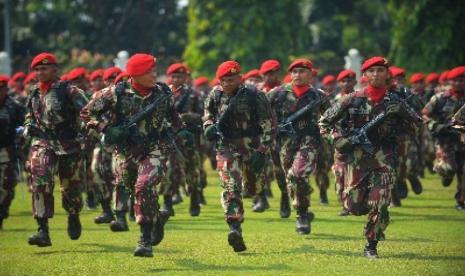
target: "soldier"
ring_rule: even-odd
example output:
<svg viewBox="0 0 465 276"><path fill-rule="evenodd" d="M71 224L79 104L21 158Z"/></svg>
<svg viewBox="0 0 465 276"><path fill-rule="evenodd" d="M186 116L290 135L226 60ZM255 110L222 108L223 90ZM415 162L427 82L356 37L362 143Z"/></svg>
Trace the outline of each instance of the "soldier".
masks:
<svg viewBox="0 0 465 276"><path fill-rule="evenodd" d="M258 69L255 69L251 70L243 75L242 79L245 85L248 85L253 86L257 88L259 84L263 81L262 78L261 74L260 76L260 72Z"/></svg>
<svg viewBox="0 0 465 276"><path fill-rule="evenodd" d="M280 68L281 66L279 61L272 59L263 62L261 65L259 72L262 76L263 78L263 82L259 87L258 85L258 89L266 93L270 91L274 88L280 85L281 83L279 80Z"/></svg>
<svg viewBox="0 0 465 276"><path fill-rule="evenodd" d="M365 90L352 93L342 98L324 113L319 122L322 133L334 141L335 148L346 155L346 170L343 197L345 207L351 214L358 215L368 214L368 222L364 230L367 243L364 249L365 256L369 258L377 258L377 242L385 239L384 232L389 222L389 215L388 208L390 200L390 191L394 184L396 167L395 162L397 151L395 147L398 135L406 131L415 131L416 125L421 123L421 118L404 103L402 96L394 91L388 92L390 77L388 69L388 61L381 57L372 57L364 62L361 69L367 78L368 86ZM356 142L352 133L365 130L368 137L361 143ZM370 128L365 128L366 124L371 124Z"/></svg>
<svg viewBox="0 0 465 276"><path fill-rule="evenodd" d="M60 189L62 196L62 204L68 215L68 235L73 240L79 239L81 232L81 224L78 216L82 208L81 187L81 180L79 174L79 164L80 144L77 139L79 130L78 122L80 110L84 107L87 102L82 90L61 81L57 77L57 64L54 55L49 53L41 53L32 60L31 69L36 72L39 83L32 88L27 104L27 113L24 126L24 137L32 139L30 156L33 215L39 225L38 233L29 238L29 245L46 246L51 246L51 241L49 236L48 219L54 216L54 198L53 194L55 173L58 173L60 180Z"/></svg>
<svg viewBox="0 0 465 276"><path fill-rule="evenodd" d="M292 62L288 68L292 78L292 83L282 85L274 89L267 94L269 100L273 111L276 112L277 121L284 124L288 118L297 112L314 105L313 109L307 111L301 116L289 123L289 128L283 129L278 126L278 142L280 153L280 159L283 169L286 174L288 194L293 201L293 205L297 212L296 228L296 232L300 234L309 234L311 230L311 222L314 216L309 210L311 188L308 179L312 172L314 172L317 164L317 155L320 148L321 142L320 136L317 124L317 120L320 113L321 104L326 97L323 92L314 88L310 85L312 78L312 64L310 60L306 59L297 59Z"/></svg>
<svg viewBox="0 0 465 276"><path fill-rule="evenodd" d="M120 68L116 67L111 67L107 69L106 69L103 75L103 80L106 87L107 87L115 83L115 79L116 79L118 75L122 73L122 71Z"/></svg>
<svg viewBox="0 0 465 276"><path fill-rule="evenodd" d="M335 94L337 86L336 78L332 75L326 75L322 80L322 89L328 96L332 96Z"/></svg>
<svg viewBox="0 0 465 276"><path fill-rule="evenodd" d="M14 196L14 190L18 180L18 173L21 173L17 166L19 161L18 156L20 153L19 148L16 144L16 128L23 125L24 117L24 108L11 97L8 95L8 77L4 75L0 75L0 230L3 230L3 221L9 216L9 208Z"/></svg>
<svg viewBox="0 0 465 276"><path fill-rule="evenodd" d="M156 186L162 179L166 170L166 140L163 136L163 128L168 125L180 136L185 136L189 133L183 128L183 124L175 109L171 99L172 93L166 85L156 82L156 61L153 56L146 54L135 54L128 61L126 66L127 72L130 77L128 82L121 82L104 90L101 96L92 100L81 113L81 118L86 122L88 126L96 128L99 132L103 132L105 136L104 140L107 145L115 145L117 154L118 164L115 182L122 182L133 191L136 222L140 225L141 237L134 252L134 256L153 257L152 245L157 245L163 239L164 231L165 216L159 212L158 197ZM126 120L136 120L134 125L125 125Z"/></svg>
<svg viewBox="0 0 465 276"><path fill-rule="evenodd" d="M436 95L436 89L438 85L439 76L438 74L433 72L433 73L428 74L425 79L425 83L426 97L427 101L425 102L428 102L435 93Z"/></svg>
<svg viewBox="0 0 465 276"><path fill-rule="evenodd" d="M94 70L90 75L89 79L90 81L91 91L94 93L101 90L101 89L105 88L105 84L103 80L103 75L105 71L102 69L96 69L98 70Z"/></svg>
<svg viewBox="0 0 465 276"><path fill-rule="evenodd" d="M435 140L436 150L436 158L434 166L434 170L441 176L442 183L444 187L448 187L451 183L455 175L457 175L457 190L455 197L457 203L456 210L465 211L465 202L464 163L465 157L464 146L460 139L460 134L452 128L451 120L454 115L465 103L465 66L461 66L453 69L448 73L448 78L451 88L432 97L430 101L427 103L422 112L427 121L427 126L432 132Z"/></svg>
<svg viewBox="0 0 465 276"><path fill-rule="evenodd" d="M23 82L26 77L26 74L23 72L18 72L14 74L9 81L9 83L10 89L12 94L16 95L20 95L23 93L24 89L24 87Z"/></svg>
<svg viewBox="0 0 465 276"><path fill-rule="evenodd" d="M205 104L205 114L203 118L206 139L217 140L217 169L223 189L221 200L224 209L225 219L231 229L228 235L228 241L236 253L247 250L242 235L241 223L244 219L244 211L241 193L243 182L248 181L250 185L260 174L263 169L271 143L271 114L269 104L265 95L241 84L240 65L235 61L226 61L219 65L216 72L216 77L220 82L221 86L217 86L210 92Z"/></svg>

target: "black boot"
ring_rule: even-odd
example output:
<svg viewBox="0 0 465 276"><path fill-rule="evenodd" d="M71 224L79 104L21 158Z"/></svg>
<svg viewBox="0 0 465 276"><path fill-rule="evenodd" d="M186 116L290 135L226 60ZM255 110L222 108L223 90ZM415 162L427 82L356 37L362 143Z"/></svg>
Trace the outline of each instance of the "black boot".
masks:
<svg viewBox="0 0 465 276"><path fill-rule="evenodd" d="M203 188L200 192L199 199L199 203L202 205L207 205L206 199L205 198Z"/></svg>
<svg viewBox="0 0 465 276"><path fill-rule="evenodd" d="M189 211L191 216L199 216L200 212L200 204L199 202L200 192L196 190L194 190L191 192L190 199L190 206Z"/></svg>
<svg viewBox="0 0 465 276"><path fill-rule="evenodd" d="M452 177L450 176L441 176L441 181L443 186L446 187L450 186L453 180L453 175Z"/></svg>
<svg viewBox="0 0 465 276"><path fill-rule="evenodd" d="M287 193L283 193L281 194L280 209L280 217L283 218L287 218L290 216L291 212L289 199L289 195Z"/></svg>
<svg viewBox="0 0 465 276"><path fill-rule="evenodd" d="M342 208L342 209L339 214L339 216L349 216L350 214L350 213L346 208Z"/></svg>
<svg viewBox="0 0 465 276"><path fill-rule="evenodd" d="M39 227L38 228L38 232L35 234L29 237L28 242L31 245L36 245L40 247L44 247L51 246L51 241L49 236L48 219L46 218L38 218L37 221Z"/></svg>
<svg viewBox="0 0 465 276"><path fill-rule="evenodd" d="M229 234L228 235L228 241L229 245L233 247L234 252L241 252L246 250L247 249L242 236L242 230L240 226L240 222L233 222L229 224L230 230Z"/></svg>
<svg viewBox="0 0 465 276"><path fill-rule="evenodd" d="M141 237L137 247L136 248L134 252L134 256L143 257L153 257L151 234L153 225L152 223L145 223L140 225L141 233Z"/></svg>
<svg viewBox="0 0 465 276"><path fill-rule="evenodd" d="M296 231L298 234L305 235L310 234L311 230L311 223L309 223L313 220L314 216L313 213L307 211L307 208L303 209L303 207L300 211L299 209L297 213L296 227Z"/></svg>
<svg viewBox="0 0 465 276"><path fill-rule="evenodd" d="M102 212L99 216L94 219L94 222L97 224L109 223L114 220L115 220L113 213L110 206L110 201L109 199L101 200Z"/></svg>
<svg viewBox="0 0 465 276"><path fill-rule="evenodd" d="M163 195L164 199L163 210L167 210L170 215L171 216L175 216L175 214L173 206L172 197L169 195Z"/></svg>
<svg viewBox="0 0 465 276"><path fill-rule="evenodd" d="M405 180L400 180L396 183L398 183L398 188L397 186L398 194L399 198L401 199L405 199L408 195L408 188Z"/></svg>
<svg viewBox="0 0 465 276"><path fill-rule="evenodd" d="M413 175L412 175L408 177L408 179L411 185L413 192L417 195L421 194L423 189L421 181L419 180L417 176Z"/></svg>
<svg viewBox="0 0 465 276"><path fill-rule="evenodd" d="M135 221L134 205L134 204L132 201L131 204L128 216L129 221Z"/></svg>
<svg viewBox="0 0 465 276"><path fill-rule="evenodd" d="M111 231L116 232L117 232L129 231L128 225L126 219L126 212L122 211L115 211L116 219L110 223L110 227Z"/></svg>
<svg viewBox="0 0 465 276"><path fill-rule="evenodd" d="M269 204L265 195L264 191L261 191L256 197L255 203L252 208L253 212L259 212L259 213L263 212L267 209L269 208Z"/></svg>
<svg viewBox="0 0 465 276"><path fill-rule="evenodd" d="M401 207L401 201L398 194L397 188L395 185L391 191L392 195L391 198L391 202L390 206L393 207Z"/></svg>
<svg viewBox="0 0 465 276"><path fill-rule="evenodd" d="M374 240L369 240L365 246L364 251L365 258L366 257L370 259L374 259L378 258L377 249L377 247L378 241Z"/></svg>
<svg viewBox="0 0 465 276"><path fill-rule="evenodd" d="M462 202L457 202L456 209L456 210L461 211L465 211L465 204Z"/></svg>
<svg viewBox="0 0 465 276"><path fill-rule="evenodd" d="M82 228L81 223L79 218L79 214L69 214L68 217L68 226L67 231L69 236L71 240L78 240L81 235Z"/></svg>
<svg viewBox="0 0 465 276"><path fill-rule="evenodd" d="M158 245L163 239L164 237L164 226L166 223L169 217L169 213L165 210L160 210L156 221L154 224L151 234L151 245L154 246Z"/></svg>
<svg viewBox="0 0 465 276"><path fill-rule="evenodd" d="M95 195L93 191L88 191L87 194L86 202L87 208L91 210L96 209L97 205L97 201L95 197Z"/></svg>
<svg viewBox="0 0 465 276"><path fill-rule="evenodd" d="M323 188L320 188L320 204L324 205L328 205L329 203L327 194L327 190Z"/></svg>
<svg viewBox="0 0 465 276"><path fill-rule="evenodd" d="M183 199L179 191L177 191L172 197L172 204L175 205L179 204L184 201L183 200Z"/></svg>

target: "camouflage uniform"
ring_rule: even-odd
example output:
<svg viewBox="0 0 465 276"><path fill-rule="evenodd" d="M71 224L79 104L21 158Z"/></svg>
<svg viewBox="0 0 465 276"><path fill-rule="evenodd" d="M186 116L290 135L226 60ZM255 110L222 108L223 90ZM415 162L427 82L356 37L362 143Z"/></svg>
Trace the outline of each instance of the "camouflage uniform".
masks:
<svg viewBox="0 0 465 276"><path fill-rule="evenodd" d="M271 113L269 104L264 94L263 94L241 85L235 95L230 96L222 92L220 86L216 86L209 94L205 103L204 129L214 124L218 123L219 118L224 118L219 126L224 135L224 141L219 141L216 158L217 162L217 169L223 189L221 200L224 210L226 220L229 224L233 223L242 222L244 218L244 211L241 193L243 184L247 183L250 186L246 189L253 194L253 187L257 181L257 176L247 165L248 160L255 151L266 153L269 149L271 142ZM226 118L222 117L226 111L231 115ZM230 101L235 101L235 103L230 105Z"/></svg>
<svg viewBox="0 0 465 276"><path fill-rule="evenodd" d="M465 96L457 96L451 90L437 94L432 97L423 110L423 114L428 120L427 125L433 134L436 148L436 159L434 163L434 170L441 176L444 186L449 186L456 174L457 176L457 190L455 198L459 206L463 206L465 201L464 172L464 164L465 156L464 145L460 138L460 134L450 128L442 130L437 129L439 124L450 124L453 116L465 103Z"/></svg>
<svg viewBox="0 0 465 276"><path fill-rule="evenodd" d="M312 191L308 180L311 173L315 171L317 165L318 153L321 148L321 138L318 127L316 123L321 109L317 108L313 113L304 117L293 123L293 127L297 135L278 135L278 141L280 148L280 160L287 179L287 189L299 217L307 216L308 209L310 205L310 194ZM318 101L326 97L322 91L312 88L303 96L299 99L293 92L292 84L285 84L270 91L267 95L273 110L276 112L278 122L281 122L296 111L313 102ZM310 211L310 221L313 215Z"/></svg>
<svg viewBox="0 0 465 276"><path fill-rule="evenodd" d="M15 129L19 126L23 124L25 112L24 108L12 98L9 95L0 101L0 230L2 227L3 220L8 217L10 205L14 197L14 189L17 184L17 165L19 161L17 156L20 150L16 147L15 138L16 134Z"/></svg>
<svg viewBox="0 0 465 276"><path fill-rule="evenodd" d="M388 208L391 197L391 189L394 185L396 168L395 161L397 153L397 137L406 131L415 131L416 127L412 119L385 121L370 137L377 150L373 156L367 153L357 146L350 152L346 153L346 168L344 176L344 189L342 196L345 208L354 215L363 215L368 214L368 222L364 230L364 234L368 240L383 240L385 230L389 223L389 215ZM389 92L380 103L375 104L368 99L367 92L363 90L343 97L324 113L319 122L322 134L326 135L331 140L349 136L354 131L363 126L378 114L385 111L387 106L394 99L395 92Z"/></svg>

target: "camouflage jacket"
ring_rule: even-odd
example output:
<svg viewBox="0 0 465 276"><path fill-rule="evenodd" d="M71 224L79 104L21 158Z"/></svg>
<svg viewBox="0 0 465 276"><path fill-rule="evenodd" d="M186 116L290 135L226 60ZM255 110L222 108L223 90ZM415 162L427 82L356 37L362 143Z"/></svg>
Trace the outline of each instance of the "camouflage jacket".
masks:
<svg viewBox="0 0 465 276"><path fill-rule="evenodd" d="M276 116L278 123L283 122L286 118L307 105L312 102L320 100L324 100L319 108L314 109L313 114L308 114L293 123L292 125L298 137L310 136L314 141L319 141L321 136L320 135L318 125L318 119L322 111L327 107L326 100L326 96L323 91L311 87L309 92L299 98L295 94L293 91L292 84L284 84L284 85L277 87L266 94L270 102L272 109ZM280 136L281 138L288 138L292 139L294 137L286 136Z"/></svg>
<svg viewBox="0 0 465 276"><path fill-rule="evenodd" d="M77 140L77 136L80 131L79 111L88 103L82 91L74 86L60 80L55 80L46 93L40 92L37 86L32 87L27 103L27 113L25 121L25 126L31 127L32 146L38 145L52 149L56 154L60 155L74 153L80 151L80 145Z"/></svg>
<svg viewBox="0 0 465 276"><path fill-rule="evenodd" d="M13 146L15 141L16 133L15 131L17 127L22 125L24 121L25 111L24 107L22 106L12 98L10 96L6 96L3 102L0 102L0 148L8 148Z"/></svg>
<svg viewBox="0 0 465 276"><path fill-rule="evenodd" d="M157 84L151 93L144 97L139 95L130 85L129 82L122 82L117 85L105 88L95 97L90 102L81 112L81 118L86 123L86 127L95 129L99 132L103 132L108 125L120 122L130 117L139 112L158 98L162 96L162 93L172 93L166 85L161 83ZM176 132L185 126L184 125L174 107L174 102L172 96L160 104L156 110L149 116L143 119L136 125L141 138L140 144L150 150L156 147L163 140L162 133L164 128L171 128Z"/></svg>
<svg viewBox="0 0 465 276"><path fill-rule="evenodd" d="M241 85L238 90L234 95L230 96L226 94L221 90L221 86L216 86L209 94L206 100L203 120L205 128L213 124L218 123L219 127L225 138L224 144L231 150L246 153L253 149L262 152L268 152L271 145L271 135L272 127L270 106L264 94L252 88Z"/></svg>
<svg viewBox="0 0 465 276"><path fill-rule="evenodd" d="M343 97L328 109L319 120L319 124L321 132L329 141L333 141L340 137L348 137L357 130L362 127L380 113L386 111L387 105L398 97L402 99L402 95L394 91L389 91L382 101L376 104L370 101L367 95L366 90L362 90ZM367 166L367 168L377 168L384 167L387 163L394 167L398 143L401 142L401 137L406 133L411 135L415 133L420 123L412 118L405 117L394 121L383 123L369 135L370 140L376 148L376 152L374 156L368 154L358 147L355 148L352 154L348 154L350 159L360 165Z"/></svg>
<svg viewBox="0 0 465 276"><path fill-rule="evenodd" d="M456 98L450 90L445 92L434 95L431 99L425 106L422 112L427 121L427 125L434 135L435 129L437 124L447 124L451 123L453 117L457 112L465 103L465 96L460 97ZM445 143L448 142L457 142L459 139L459 134L452 132L448 133L444 133L440 135L436 135L436 138Z"/></svg>
<svg viewBox="0 0 465 276"><path fill-rule="evenodd" d="M184 84L183 86L175 90L170 86L173 92L174 104L175 110L180 114L183 121L186 125L186 128L191 132L196 134L200 134L202 125L203 103L200 94L196 91Z"/></svg>

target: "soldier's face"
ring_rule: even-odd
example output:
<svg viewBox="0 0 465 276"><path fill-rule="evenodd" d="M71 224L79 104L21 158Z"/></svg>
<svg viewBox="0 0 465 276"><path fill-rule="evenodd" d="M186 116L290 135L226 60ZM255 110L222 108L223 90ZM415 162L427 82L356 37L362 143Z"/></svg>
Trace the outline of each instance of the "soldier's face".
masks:
<svg viewBox="0 0 465 276"><path fill-rule="evenodd" d="M338 82L339 88L340 86L341 91L347 92L351 92L354 91L354 88L356 84L356 79L354 78L346 77Z"/></svg>
<svg viewBox="0 0 465 276"><path fill-rule="evenodd" d="M251 77L245 81L245 83L253 86L257 86L258 84L262 82L262 79L259 77Z"/></svg>
<svg viewBox="0 0 465 276"><path fill-rule="evenodd" d="M263 79L265 83L273 84L277 82L278 80L279 75L279 71L277 70L273 71L270 71L264 74L263 75Z"/></svg>
<svg viewBox="0 0 465 276"><path fill-rule="evenodd" d="M424 83L420 81L421 82L413 83L412 85L412 89L416 91L423 91L425 87Z"/></svg>
<svg viewBox="0 0 465 276"><path fill-rule="evenodd" d="M174 73L170 75L171 82L175 87L179 87L185 84L187 80L187 74L183 73Z"/></svg>
<svg viewBox="0 0 465 276"><path fill-rule="evenodd" d="M56 65L36 65L33 70L35 71L38 81L43 82L49 82L53 80L56 77L57 69Z"/></svg>
<svg viewBox="0 0 465 276"><path fill-rule="evenodd" d="M134 81L143 86L148 88L151 87L155 87L156 83L156 79L157 75L154 67L152 70L144 74L139 76L133 77Z"/></svg>
<svg viewBox="0 0 465 276"><path fill-rule="evenodd" d="M236 91L240 85L241 83L241 76L238 74L234 74L236 75L231 75L223 76L220 80L220 85L222 86L223 90L225 93L230 94Z"/></svg>
<svg viewBox="0 0 465 276"><path fill-rule="evenodd" d="M301 86L302 85L308 85L311 83L312 79L312 71L306 68L296 67L292 69L291 72L292 83L295 85Z"/></svg>
<svg viewBox="0 0 465 276"><path fill-rule="evenodd" d="M465 91L465 76L460 76L462 77L458 77L452 80L450 80L451 86L452 84L452 89L454 89L456 91Z"/></svg>
<svg viewBox="0 0 465 276"><path fill-rule="evenodd" d="M81 89L85 91L87 91L89 87L89 84L86 78L84 77L79 77L79 78L72 81L72 84Z"/></svg>
<svg viewBox="0 0 465 276"><path fill-rule="evenodd" d="M99 77L95 78L95 79L91 81L91 85L93 90L96 91L103 89L105 86L105 85L102 78Z"/></svg>
<svg viewBox="0 0 465 276"><path fill-rule="evenodd" d="M371 66L365 73L366 78L367 76L367 80L368 84L374 87L385 87L387 84L389 79L389 75L388 70L386 67L382 66Z"/></svg>

